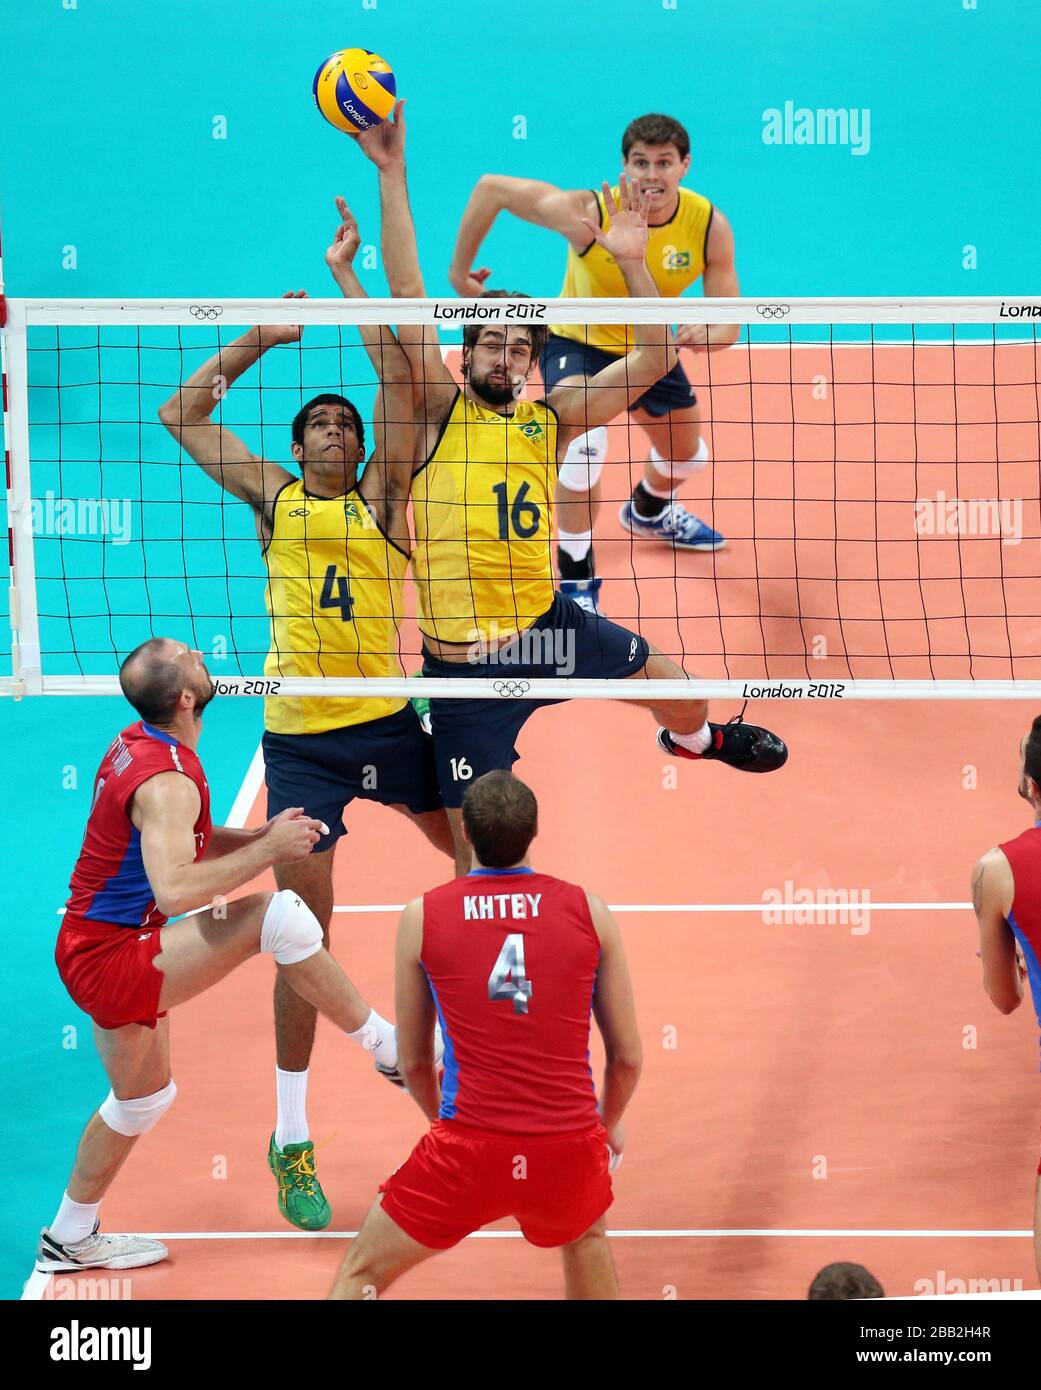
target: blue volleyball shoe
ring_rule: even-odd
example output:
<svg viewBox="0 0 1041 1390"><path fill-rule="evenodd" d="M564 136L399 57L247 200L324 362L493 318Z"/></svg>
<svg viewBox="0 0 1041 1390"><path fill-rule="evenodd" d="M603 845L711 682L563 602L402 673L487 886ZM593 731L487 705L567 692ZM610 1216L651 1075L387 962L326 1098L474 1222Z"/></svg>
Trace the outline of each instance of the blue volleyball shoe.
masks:
<svg viewBox="0 0 1041 1390"><path fill-rule="evenodd" d="M723 725L708 723L712 738L709 748L702 753L694 753L676 744L667 729L659 728L657 735L657 745L671 756L695 760L711 760L720 761L739 770L752 773L766 773L783 767L788 757L788 748L782 740L767 729L746 723L740 715Z"/></svg>
<svg viewBox="0 0 1041 1390"><path fill-rule="evenodd" d="M665 505L660 515L652 519L642 517L634 510L631 497L620 507L619 518L621 525L632 534L641 538L661 541L677 549L710 552L723 548L726 543L725 537L695 516L679 503L673 501Z"/></svg>
<svg viewBox="0 0 1041 1390"><path fill-rule="evenodd" d="M593 616L599 616L598 597L602 581L600 577L587 580L560 580L558 588L558 593L571 599L584 611Z"/></svg>

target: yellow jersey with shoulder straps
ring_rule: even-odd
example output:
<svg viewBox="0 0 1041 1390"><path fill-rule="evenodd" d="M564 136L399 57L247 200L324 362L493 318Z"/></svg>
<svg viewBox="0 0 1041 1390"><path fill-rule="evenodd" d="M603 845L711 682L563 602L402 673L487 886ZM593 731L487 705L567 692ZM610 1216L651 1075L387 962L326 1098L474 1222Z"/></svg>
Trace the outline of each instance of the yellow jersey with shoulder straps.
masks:
<svg viewBox="0 0 1041 1390"><path fill-rule="evenodd" d="M544 401L518 400L511 416L498 413L458 392L428 462L413 476L412 497L416 542L412 558L421 632L440 641L459 643L503 639L527 627L553 605L554 585L551 557L551 505L557 472L557 416Z"/></svg>
<svg viewBox="0 0 1041 1390"><path fill-rule="evenodd" d="M701 194L681 186L676 212L667 224L650 227L646 264L660 295L664 297L678 297L703 274L705 266L705 251L713 211L711 202ZM591 298L626 298L629 292L617 263L596 241L582 253L569 246L562 297ZM553 335L570 339L619 355L629 352L633 344L630 330L622 324L602 325L571 324L552 326ZM606 230L611 224L601 192L597 197L600 226ZM612 189L616 201L619 189Z"/></svg>
<svg viewBox="0 0 1041 1390"><path fill-rule="evenodd" d="M266 602L271 621L271 647L264 666L266 676L396 678L403 674L398 651L398 627L403 614L403 587L408 555L384 534L356 489L329 500L307 492L302 481L292 481L280 489L273 502L273 534L264 556L268 571ZM407 703L403 698L272 697L265 700L265 729L276 734L306 734L365 723L395 713Z"/></svg>

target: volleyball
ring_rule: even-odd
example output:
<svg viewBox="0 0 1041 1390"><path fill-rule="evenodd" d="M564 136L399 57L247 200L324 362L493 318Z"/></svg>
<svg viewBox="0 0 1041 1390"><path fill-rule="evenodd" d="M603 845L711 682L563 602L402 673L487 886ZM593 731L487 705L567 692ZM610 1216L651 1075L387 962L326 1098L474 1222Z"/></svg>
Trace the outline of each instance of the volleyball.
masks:
<svg viewBox="0 0 1041 1390"><path fill-rule="evenodd" d="M333 53L320 65L314 77L313 94L316 106L325 119L340 131L354 135L377 126L391 114L395 103L396 85L393 71L381 56L361 48L348 48Z"/></svg>

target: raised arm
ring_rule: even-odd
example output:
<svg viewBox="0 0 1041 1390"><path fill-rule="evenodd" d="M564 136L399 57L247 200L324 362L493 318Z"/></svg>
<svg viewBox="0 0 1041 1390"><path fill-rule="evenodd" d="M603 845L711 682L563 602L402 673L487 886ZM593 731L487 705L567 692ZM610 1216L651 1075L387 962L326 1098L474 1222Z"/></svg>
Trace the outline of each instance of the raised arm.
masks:
<svg viewBox="0 0 1041 1390"><path fill-rule="evenodd" d="M979 860L972 874L972 900L979 926L980 940L979 954L983 965L983 982L985 990L997 1009L1005 1015L1014 1011L1022 1001L1025 972L1019 960L1015 936L1007 918L1012 909L1014 886L1011 867L1001 849L992 849Z"/></svg>
<svg viewBox="0 0 1041 1390"><path fill-rule="evenodd" d="M380 384L374 414L375 447L365 467L358 490L375 513L381 528L407 551L410 546L407 512L415 444L411 375L408 359L389 325L358 325L359 333ZM352 264L361 240L357 224L343 197L335 199L341 220L325 259L344 297L363 299L367 296Z"/></svg>
<svg viewBox="0 0 1041 1390"><path fill-rule="evenodd" d="M219 485L254 508L270 522L269 506L277 491L294 476L285 469L254 454L239 437L210 418L232 384L274 346L299 341L302 330L298 325L254 327L234 342L222 348L194 372L159 410L159 418L189 456ZM284 298L303 297L303 291L285 294Z"/></svg>
<svg viewBox="0 0 1041 1390"><path fill-rule="evenodd" d="M300 807L288 810L275 817L262 831L238 847L221 854L196 861L194 825L200 810L199 791L189 777L173 771L159 774L143 783L134 793L130 808L131 821L140 833L143 865L159 911L170 917L191 911L242 886L275 863L293 862L306 856L320 836L320 823L305 816Z"/></svg>
<svg viewBox="0 0 1041 1390"><path fill-rule="evenodd" d="M563 190L542 181L486 173L480 178L472 193L462 218L449 272L449 280L459 295L480 296L491 273L490 268L472 269L481 246L499 213L506 211L525 221L560 233L581 252L593 243L585 221L597 212L597 199L590 190Z"/></svg>
<svg viewBox="0 0 1041 1390"><path fill-rule="evenodd" d="M702 278L703 293L706 298L730 298L740 296L740 291L735 262L735 241L729 221L718 208L713 208L710 227L705 250L705 267ZM740 324L686 324L676 330L676 345L699 351L715 351L732 345L740 337Z"/></svg>
<svg viewBox="0 0 1041 1390"><path fill-rule="evenodd" d="M579 385L557 387L547 398L559 417L558 449L573 438L598 425L609 423L642 395L650 385L668 373L678 360L672 332L668 325L644 323L632 326L633 348L625 355ZM609 211L610 227L607 233L587 218L585 224L596 241L612 255L624 277L630 296L658 298L658 290L645 264L648 234L646 200L642 197L637 179L630 186L624 174L620 180L618 201L614 201L609 185L603 184L605 203Z"/></svg>
<svg viewBox="0 0 1041 1390"><path fill-rule="evenodd" d="M594 1016L605 1046L606 1058L605 1072L599 1107L612 1152L621 1155L625 1135L621 1128L622 1116L635 1090L642 1068L642 1045L637 1024L632 987L617 921L602 899L591 893L587 893L591 917L601 943L601 953L593 996Z"/></svg>
<svg viewBox="0 0 1041 1390"><path fill-rule="evenodd" d="M358 136L357 143L379 171L382 220L381 231L381 248L386 276L393 297L424 298L425 290L419 260L415 229L409 202L405 163L405 137L404 102L398 101L392 118ZM428 420L440 419L456 391L456 384L443 360L436 328L422 325L399 325L398 336L409 362L413 383L413 401L419 413Z"/></svg>

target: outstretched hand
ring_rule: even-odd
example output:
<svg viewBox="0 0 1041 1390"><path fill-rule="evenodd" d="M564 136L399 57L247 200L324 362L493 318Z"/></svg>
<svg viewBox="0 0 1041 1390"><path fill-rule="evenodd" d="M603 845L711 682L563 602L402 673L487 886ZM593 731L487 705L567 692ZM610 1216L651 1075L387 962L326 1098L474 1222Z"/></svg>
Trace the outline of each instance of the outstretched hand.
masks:
<svg viewBox="0 0 1041 1390"><path fill-rule="evenodd" d="M291 344L299 341L303 331L303 326L299 324L260 325L258 329L261 347L265 349L276 346ZM298 299L307 297L307 291L300 290L287 292L282 295L282 299Z"/></svg>
<svg viewBox="0 0 1041 1390"><path fill-rule="evenodd" d="M468 297L479 297L485 293L485 283L492 273L490 267L483 267L478 269L470 269L460 272L450 268L448 279L459 296Z"/></svg>
<svg viewBox="0 0 1041 1390"><path fill-rule="evenodd" d="M642 194L638 178L630 182L623 173L619 180L619 192L617 200L606 181L602 185L605 206L610 225L606 232L588 218L580 219L596 241L617 262L629 261L644 262L648 242L648 199Z"/></svg>
<svg viewBox="0 0 1041 1390"><path fill-rule="evenodd" d="M398 100L395 105L391 116L371 129L361 132L355 137L359 146L369 159L382 171L404 164L405 129L404 112L405 100Z"/></svg>
<svg viewBox="0 0 1041 1390"><path fill-rule="evenodd" d="M325 261L334 272L338 268L351 266L360 244L360 234L356 221L343 197L336 197L335 202L341 218L341 223L336 229L332 241L325 254Z"/></svg>

